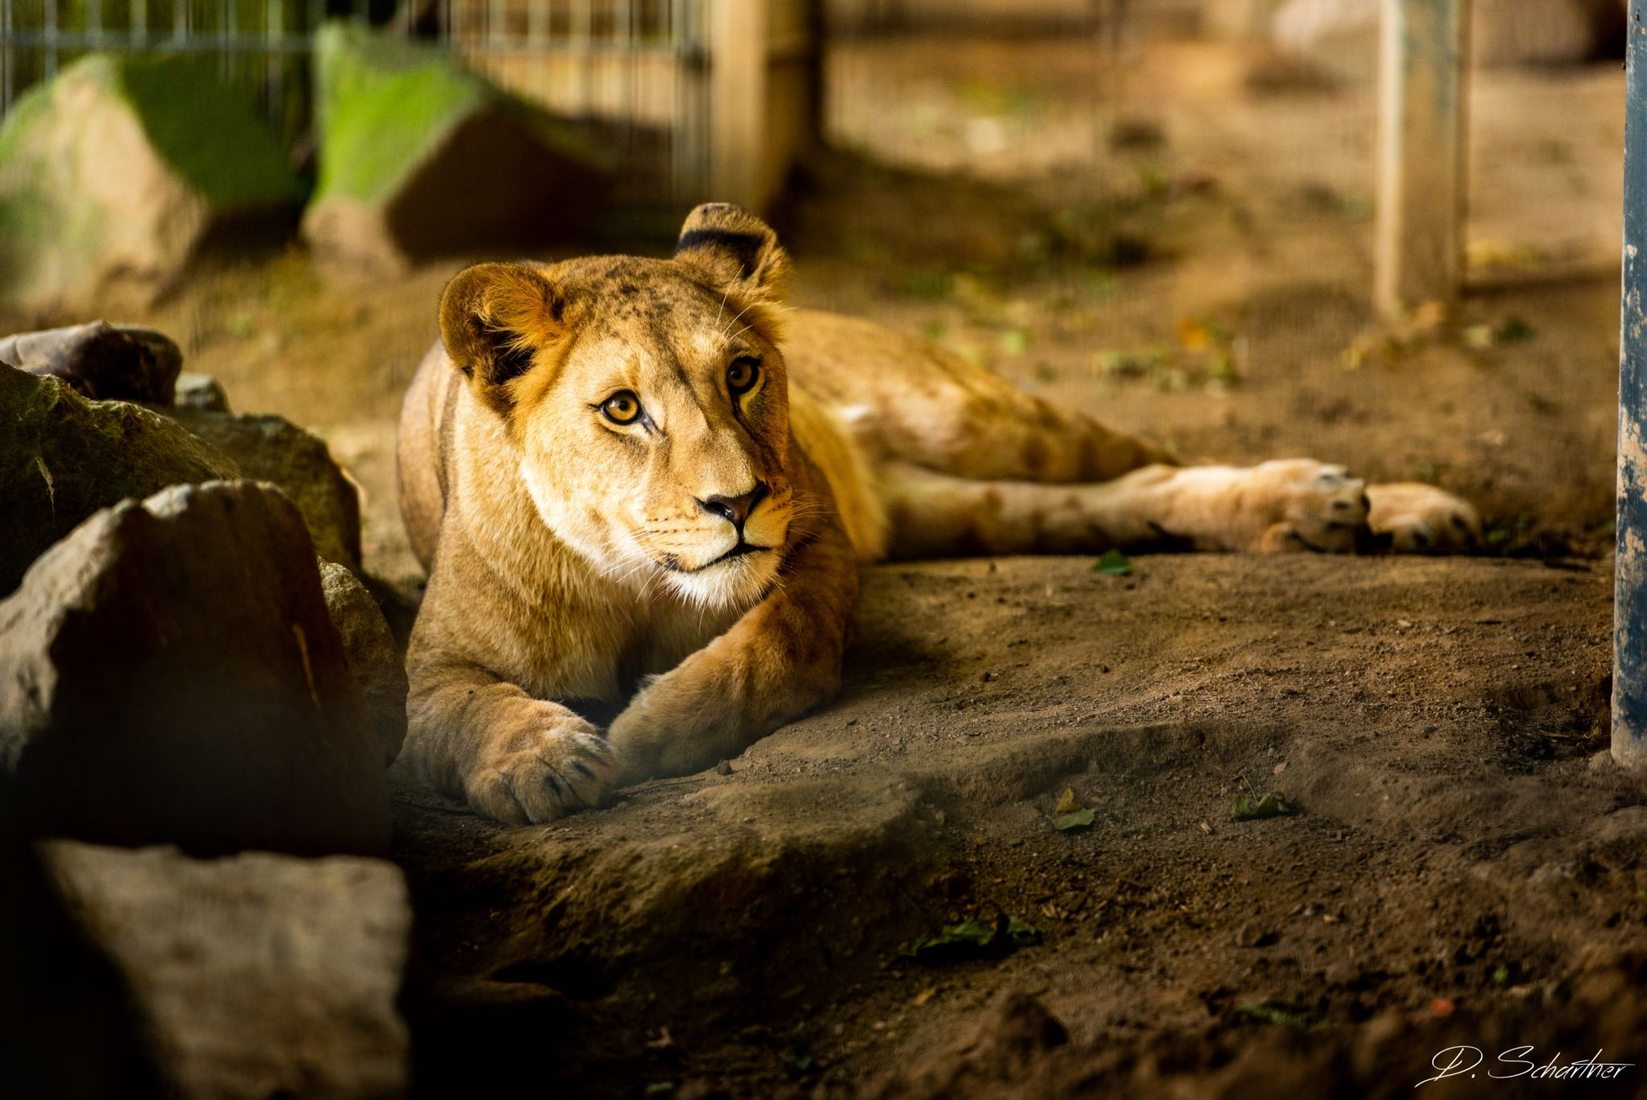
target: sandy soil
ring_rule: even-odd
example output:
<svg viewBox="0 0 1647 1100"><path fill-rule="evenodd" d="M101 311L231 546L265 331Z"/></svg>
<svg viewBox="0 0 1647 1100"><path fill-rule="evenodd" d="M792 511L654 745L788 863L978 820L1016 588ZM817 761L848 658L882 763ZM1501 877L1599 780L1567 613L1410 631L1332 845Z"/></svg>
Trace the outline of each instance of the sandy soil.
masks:
<svg viewBox="0 0 1647 1100"><path fill-rule="evenodd" d="M1481 75L1475 87L1474 290L1455 315L1380 328L1369 313L1372 89L1220 46L944 42L851 47L835 56L832 124L845 152L819 161L783 219L799 302L859 313L949 344L1028 386L1170 442L1182 456L1242 461L1302 453L1347 462L1370 477L1432 479L1481 503L1494 556L1466 560L1150 557L1119 578L1069 558L888 566L869 572L847 696L712 773L626 791L611 808L533 830L494 829L425 791L400 791L398 851L417 895L422 968L409 997L430 1093L522 1079L592 1096L852 1096L1409 1094L1443 1046L1516 1047L1646 1063L1647 788L1606 761L1622 81L1617 67ZM205 278L148 318L184 338L192 367L219 375L238 409L279 411L323 433L365 486L368 565L396 580L415 573L393 510L392 423L400 393L429 341L444 266L389 285L340 286L292 255ZM902 957L911 941L951 923L1006 914L1030 923L1040 940L1005 957L929 965ZM1275 791L1300 813L1232 822L1233 803ZM1434 1087L1458 1096L1561 1086L1458 1080ZM1052 825L1064 789L1094 820L1068 833ZM1614 1089L1647 1091L1639 1064Z"/></svg>

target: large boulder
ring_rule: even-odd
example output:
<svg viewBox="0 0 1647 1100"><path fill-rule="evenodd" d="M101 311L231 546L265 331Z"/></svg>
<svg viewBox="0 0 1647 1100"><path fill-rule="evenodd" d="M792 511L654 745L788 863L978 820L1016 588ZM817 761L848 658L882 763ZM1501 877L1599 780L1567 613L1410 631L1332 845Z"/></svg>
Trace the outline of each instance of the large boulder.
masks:
<svg viewBox="0 0 1647 1100"><path fill-rule="evenodd" d="M299 853L375 853L386 848L389 830L389 800L383 753L323 596L312 542L295 507L275 487L238 482L177 487L97 513L32 565L17 592L0 604L0 772L10 776L25 826L35 833L126 845L173 843L203 854L254 848Z"/></svg>
<svg viewBox="0 0 1647 1100"><path fill-rule="evenodd" d="M58 378L36 376L8 366L0 366L0 501L4 532L0 540L0 595L14 590L32 561L97 510L129 498L142 499L171 484L240 477L240 470L233 460L157 412L127 402L90 402Z"/></svg>
<svg viewBox="0 0 1647 1100"><path fill-rule="evenodd" d="M440 51L354 25L332 24L318 32L315 51L319 178L302 226L305 238L320 257L370 269L399 270L421 260L492 247L522 247L584 232L603 194L609 164L559 120L507 94Z"/></svg>
<svg viewBox="0 0 1647 1100"><path fill-rule="evenodd" d="M192 60L93 55L79 60L22 97L0 127L0 304L38 316L148 302L172 286L209 237L217 240L290 219L302 197L302 186L248 97L222 82L208 66Z"/></svg>
<svg viewBox="0 0 1647 1100"><path fill-rule="evenodd" d="M244 477L277 484L296 505L308 526L319 557L361 570L360 488L334 460L324 440L273 413L237 415L191 407L175 407L163 410L167 416L234 461Z"/></svg>
<svg viewBox="0 0 1647 1100"><path fill-rule="evenodd" d="M409 680L393 634L379 605L355 573L340 564L320 562L322 590L331 619L339 632L350 668L363 691L386 766L397 758L407 730L406 702Z"/></svg>
<svg viewBox="0 0 1647 1100"><path fill-rule="evenodd" d="M403 1096L408 1088L408 1031L395 1006L405 973L411 916L400 870L387 862L350 857L300 859L261 852L201 862L164 847L130 851L56 840L41 847L70 911L119 969L148 1025L153 1055L174 1097L261 1100L268 1097L351 1098ZM117 1082L105 1095L133 1095Z"/></svg>

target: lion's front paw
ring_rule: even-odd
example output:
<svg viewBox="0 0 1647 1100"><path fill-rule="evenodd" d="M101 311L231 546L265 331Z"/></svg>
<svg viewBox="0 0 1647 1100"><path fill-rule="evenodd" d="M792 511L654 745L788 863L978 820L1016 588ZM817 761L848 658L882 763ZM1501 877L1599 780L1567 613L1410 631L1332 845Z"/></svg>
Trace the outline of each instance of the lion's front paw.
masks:
<svg viewBox="0 0 1647 1100"><path fill-rule="evenodd" d="M1268 461L1253 468L1247 497L1270 521L1259 536L1255 548L1267 552L1304 551L1347 553L1360 549L1367 542L1369 505L1364 481L1351 476L1345 467L1321 463L1310 459Z"/></svg>
<svg viewBox="0 0 1647 1100"><path fill-rule="evenodd" d="M618 755L594 726L549 704L533 704L532 712L508 729L497 730L483 752L477 767L464 784L468 804L480 815L512 825L547 822L582 808L596 807L617 783L621 768Z"/></svg>
<svg viewBox="0 0 1647 1100"><path fill-rule="evenodd" d="M1375 536L1398 552L1427 553L1453 553L1476 549L1483 543L1480 521L1474 508L1464 500L1435 487L1419 483L1397 483L1369 486L1367 492L1370 502L1369 524Z"/></svg>

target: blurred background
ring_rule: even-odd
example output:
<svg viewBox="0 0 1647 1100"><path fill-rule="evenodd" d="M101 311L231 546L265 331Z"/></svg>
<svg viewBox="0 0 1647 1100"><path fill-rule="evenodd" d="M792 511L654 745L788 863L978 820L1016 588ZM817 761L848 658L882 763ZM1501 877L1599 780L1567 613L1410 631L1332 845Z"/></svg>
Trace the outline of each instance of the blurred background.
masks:
<svg viewBox="0 0 1647 1100"><path fill-rule="evenodd" d="M275 411L319 433L364 487L367 566L395 579L413 575L393 498L393 431L400 395L434 336L442 283L468 259L610 251L666 253L682 216L699 200L738 200L772 219L795 260L794 304L857 313L944 344L1026 386L1168 443L1185 459L1241 461L1300 454L1349 463L1369 478L1432 480L1481 502L1494 552L1561 557L1603 554L1611 539L1623 111L1621 0L1475 0L1468 25L1464 263L1457 300L1411 301L1393 313L1373 308L1380 0L180 0L0 0L0 332L102 318L154 324L182 344L186 368L216 376L237 412Z"/></svg>

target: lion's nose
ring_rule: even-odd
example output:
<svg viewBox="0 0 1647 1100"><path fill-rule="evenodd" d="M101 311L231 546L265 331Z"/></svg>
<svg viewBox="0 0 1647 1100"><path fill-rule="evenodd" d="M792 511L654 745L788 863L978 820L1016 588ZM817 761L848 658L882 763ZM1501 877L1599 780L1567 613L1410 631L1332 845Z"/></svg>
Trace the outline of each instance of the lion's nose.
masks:
<svg viewBox="0 0 1647 1100"><path fill-rule="evenodd" d="M759 502L768 492L767 486L762 482L757 482L754 488L749 492L736 496L715 495L698 500L704 511L721 516L733 524L740 532L749 515Z"/></svg>

